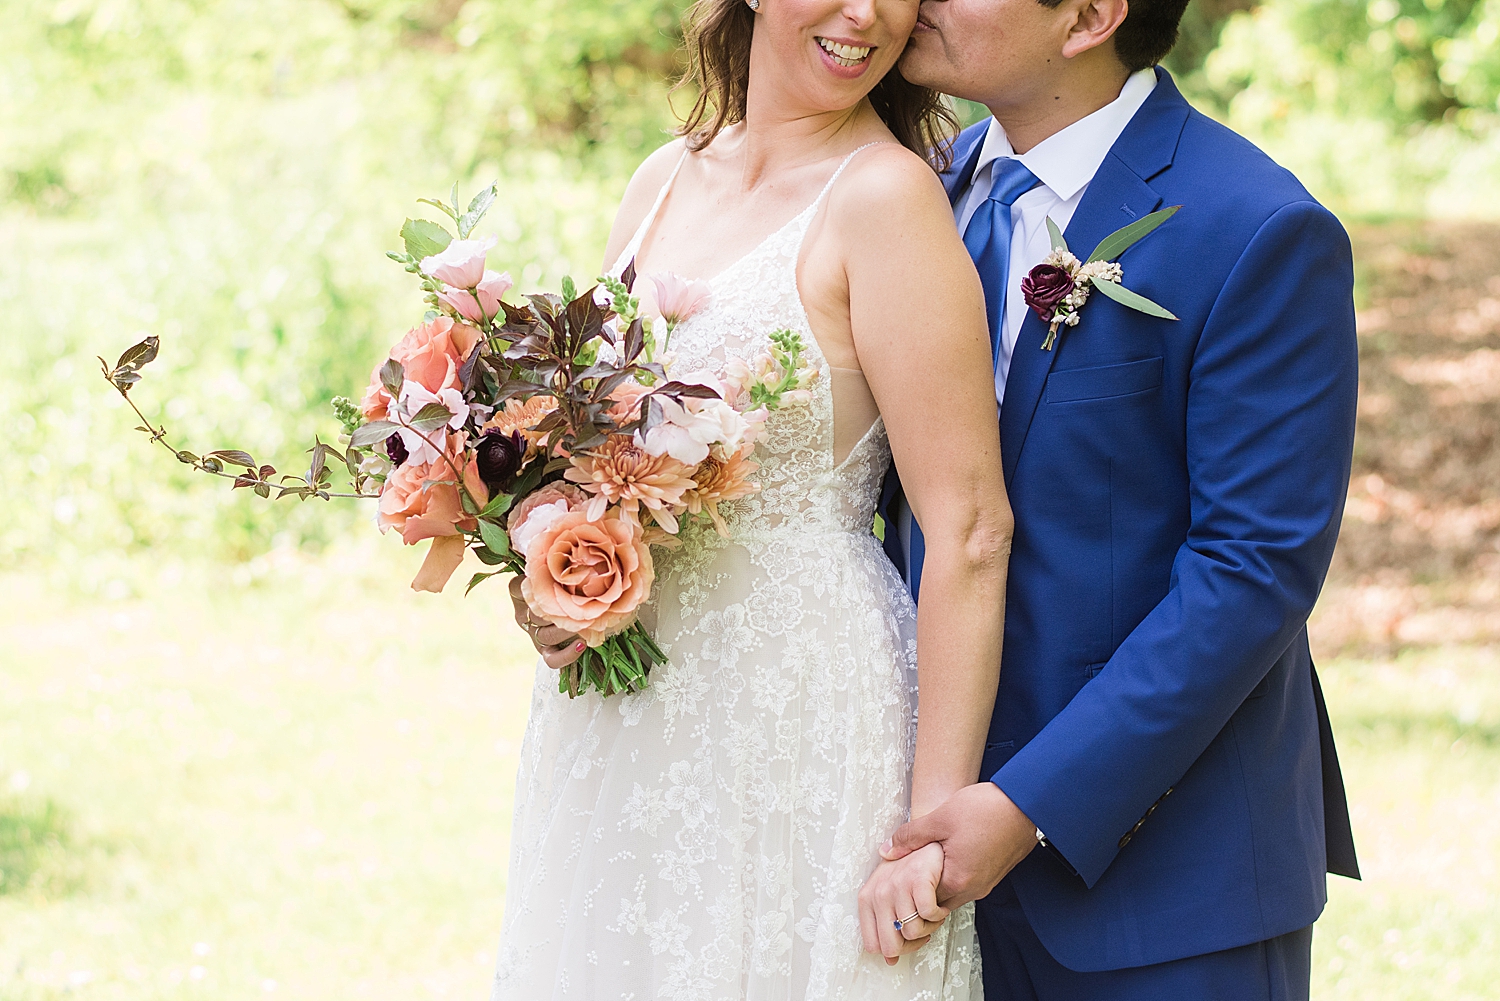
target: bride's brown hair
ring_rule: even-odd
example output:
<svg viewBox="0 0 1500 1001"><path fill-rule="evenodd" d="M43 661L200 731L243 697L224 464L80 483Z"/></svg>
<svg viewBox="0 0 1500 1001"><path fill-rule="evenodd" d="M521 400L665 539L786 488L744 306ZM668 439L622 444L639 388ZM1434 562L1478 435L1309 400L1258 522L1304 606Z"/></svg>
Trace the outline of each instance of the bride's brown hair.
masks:
<svg viewBox="0 0 1500 1001"><path fill-rule="evenodd" d="M696 0L684 20L684 41L690 64L674 90L695 85L698 97L676 133L685 137L688 149L696 151L706 148L724 127L743 121L746 116L751 43L756 15L743 0ZM869 94L871 105L897 140L941 171L950 167L952 143L959 121L937 91L912 84L894 66Z"/></svg>

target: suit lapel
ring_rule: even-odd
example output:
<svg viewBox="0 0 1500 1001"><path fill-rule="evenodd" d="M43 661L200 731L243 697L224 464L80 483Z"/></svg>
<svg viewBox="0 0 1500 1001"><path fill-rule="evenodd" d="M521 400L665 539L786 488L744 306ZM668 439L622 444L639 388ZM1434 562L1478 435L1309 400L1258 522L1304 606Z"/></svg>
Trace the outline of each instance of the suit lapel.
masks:
<svg viewBox="0 0 1500 1001"><path fill-rule="evenodd" d="M948 170L941 173L940 177L951 205L955 203L962 192L967 189L977 163L989 125L990 119L985 120L963 131L954 142L952 164Z"/></svg>
<svg viewBox="0 0 1500 1001"><path fill-rule="evenodd" d="M1143 178L1152 176L1169 166L1189 110L1165 71L1158 69L1158 85L1101 164L1064 234L1069 249L1082 259L1107 235L1156 209L1163 199ZM1019 332L1008 372L1000 421L1004 470L1007 486L1012 479L1050 370L1069 337L1062 331L1052 351L1041 350L1047 327L1033 312L1028 312ZM1084 306L1081 323L1089 323L1089 306ZM1006 294L1020 294L1016 288Z"/></svg>

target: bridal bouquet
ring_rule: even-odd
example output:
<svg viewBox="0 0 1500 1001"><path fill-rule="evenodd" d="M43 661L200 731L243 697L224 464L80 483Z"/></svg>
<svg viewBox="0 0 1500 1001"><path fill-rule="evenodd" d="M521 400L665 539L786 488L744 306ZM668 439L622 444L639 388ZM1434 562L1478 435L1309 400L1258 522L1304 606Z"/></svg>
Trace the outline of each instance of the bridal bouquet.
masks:
<svg viewBox="0 0 1500 1001"><path fill-rule="evenodd" d="M816 370L802 363L803 343L793 331L778 331L771 350L750 364L732 362L727 371L675 374L668 349L672 331L707 301L708 286L667 275L652 278L656 315L642 315L634 266L582 293L565 277L561 295L533 294L517 305L503 300L513 282L485 266L493 240L470 237L496 195L492 185L466 207L423 199L446 214L457 234L430 220L407 220L401 231L405 252L387 254L419 279L430 309L375 368L360 403L337 397L332 405L345 430L338 446L315 439L306 473L280 475L242 450L222 449L199 455L167 444L165 427L153 426L128 394L160 347L155 336L133 346L103 372L144 423L139 429L170 449L180 461L267 498L372 498L381 532L396 531L408 546L431 540L413 589L439 592L469 553L495 570L473 574L467 590L498 574L518 574L532 615L578 634L588 649L559 679L560 691L614 693L640 690L664 655L636 617L654 582L652 548L674 546L684 521L701 520L728 535L719 505L757 492L752 455L756 435L770 410L804 401ZM332 461L347 469L352 492L332 491Z"/></svg>

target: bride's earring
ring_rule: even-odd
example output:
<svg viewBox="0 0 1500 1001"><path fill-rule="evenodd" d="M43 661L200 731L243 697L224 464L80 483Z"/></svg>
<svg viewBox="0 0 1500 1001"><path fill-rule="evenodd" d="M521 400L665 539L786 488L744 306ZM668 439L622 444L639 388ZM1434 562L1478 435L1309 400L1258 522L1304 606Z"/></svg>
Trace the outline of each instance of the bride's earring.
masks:
<svg viewBox="0 0 1500 1001"><path fill-rule="evenodd" d="M759 11L761 0L746 0L748 6L754 13Z"/></svg>

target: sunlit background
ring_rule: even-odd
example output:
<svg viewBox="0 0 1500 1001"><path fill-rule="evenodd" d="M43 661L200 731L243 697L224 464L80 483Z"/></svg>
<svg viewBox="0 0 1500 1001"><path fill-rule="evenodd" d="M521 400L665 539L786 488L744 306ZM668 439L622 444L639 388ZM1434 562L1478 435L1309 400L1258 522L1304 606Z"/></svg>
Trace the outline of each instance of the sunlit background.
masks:
<svg viewBox="0 0 1500 1001"><path fill-rule="evenodd" d="M193 998L404 999L485 997L503 909L511 785L531 681L524 639L506 624L500 589L417 597L404 588L421 556L372 531L368 508L262 501L190 472L147 441L97 368L147 333L161 337L161 356L136 391L141 406L189 449L239 447L295 471L313 434L337 435L328 398L353 394L420 306L408 276L382 256L418 197L501 184L484 230L500 238L492 258L528 289L595 274L614 205L634 165L666 138L680 4L656 0L0 0L0 821L0 1000ZM1198 107L1258 141L1342 216L1356 240L1363 386L1355 471L1341 548L1313 630L1350 787L1366 882L1336 881L1315 941L1315 998L1493 999L1500 981L1500 96L1500 0L1194 0L1171 68Z"/></svg>

